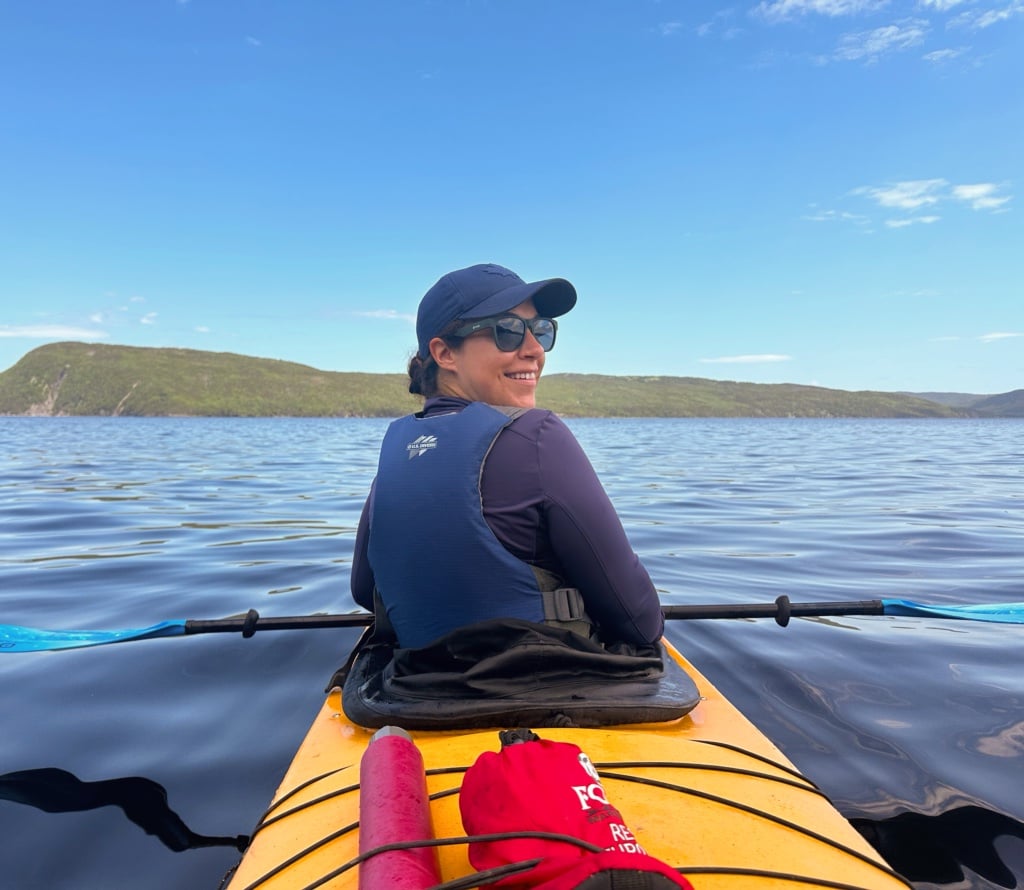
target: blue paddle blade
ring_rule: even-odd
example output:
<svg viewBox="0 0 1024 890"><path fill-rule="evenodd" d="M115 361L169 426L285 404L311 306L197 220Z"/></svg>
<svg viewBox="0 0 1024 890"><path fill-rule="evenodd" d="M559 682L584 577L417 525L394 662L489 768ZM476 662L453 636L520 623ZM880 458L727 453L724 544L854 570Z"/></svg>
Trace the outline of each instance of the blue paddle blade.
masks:
<svg viewBox="0 0 1024 890"><path fill-rule="evenodd" d="M185 620L170 620L143 628L134 629L106 630L53 631L10 625L0 625L0 652L19 652L44 651L95 646L132 640L185 635Z"/></svg>
<svg viewBox="0 0 1024 890"><path fill-rule="evenodd" d="M883 599L884 614L894 616L933 617L1017 624L1024 624L1024 603L1004 603L952 606L925 605L908 600L894 599Z"/></svg>

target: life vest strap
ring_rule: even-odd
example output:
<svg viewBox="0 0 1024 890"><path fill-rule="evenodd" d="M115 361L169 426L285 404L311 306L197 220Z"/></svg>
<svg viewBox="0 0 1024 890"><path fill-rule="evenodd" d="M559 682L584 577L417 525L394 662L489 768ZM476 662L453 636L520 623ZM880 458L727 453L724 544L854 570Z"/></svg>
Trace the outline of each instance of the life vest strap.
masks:
<svg viewBox="0 0 1024 890"><path fill-rule="evenodd" d="M579 589L570 587L559 587L552 590L541 590L544 612L544 623L564 628L589 638L593 630L593 623L585 609L583 597Z"/></svg>

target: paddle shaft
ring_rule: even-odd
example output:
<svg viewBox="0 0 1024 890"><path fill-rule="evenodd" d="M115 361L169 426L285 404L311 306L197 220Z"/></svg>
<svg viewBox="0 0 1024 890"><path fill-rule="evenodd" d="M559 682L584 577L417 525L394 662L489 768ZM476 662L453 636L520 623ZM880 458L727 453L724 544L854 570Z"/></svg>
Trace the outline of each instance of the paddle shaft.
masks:
<svg viewBox="0 0 1024 890"><path fill-rule="evenodd" d="M221 632L240 632L243 637L250 637L258 630L279 630L347 627L366 627L372 623L373 616L366 612L261 618L256 610L250 610L245 616L213 620L185 619L168 620L148 627L117 630L85 630L55 631L0 624L0 653L44 651L193 634ZM1024 625L1024 602L962 605L928 605L900 599L828 602L792 603L787 596L781 596L773 603L752 604L670 605L664 608L665 620L735 619L771 618L784 628L792 617L862 616L921 617Z"/></svg>
<svg viewBox="0 0 1024 890"><path fill-rule="evenodd" d="M881 600L797 603L791 602L788 596L782 595L772 603L756 604L720 604L668 605L663 610L666 620L695 619L772 618L783 628L788 624L791 617L821 617L851 615L886 615L885 603Z"/></svg>
<svg viewBox="0 0 1024 890"><path fill-rule="evenodd" d="M743 618L772 618L781 626L786 626L791 617L819 617L850 615L884 615L884 603L880 600L842 602L792 603L787 596L780 596L774 603L752 604L717 604L667 605L663 610L666 620L728 619ZM368 626L373 619L370 613L333 614L298 616L261 617L256 610L250 610L245 617L220 619L190 619L185 622L185 634L194 634L222 632L239 632L247 638L258 630L307 629Z"/></svg>

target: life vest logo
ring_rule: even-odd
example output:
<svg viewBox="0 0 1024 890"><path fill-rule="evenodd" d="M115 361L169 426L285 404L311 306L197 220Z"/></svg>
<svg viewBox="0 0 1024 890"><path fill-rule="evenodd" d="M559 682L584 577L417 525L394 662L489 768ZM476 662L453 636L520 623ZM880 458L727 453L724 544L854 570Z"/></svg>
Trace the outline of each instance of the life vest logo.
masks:
<svg viewBox="0 0 1024 890"><path fill-rule="evenodd" d="M437 437L433 435L421 435L407 445L408 459L412 459L425 453L428 451L437 447Z"/></svg>

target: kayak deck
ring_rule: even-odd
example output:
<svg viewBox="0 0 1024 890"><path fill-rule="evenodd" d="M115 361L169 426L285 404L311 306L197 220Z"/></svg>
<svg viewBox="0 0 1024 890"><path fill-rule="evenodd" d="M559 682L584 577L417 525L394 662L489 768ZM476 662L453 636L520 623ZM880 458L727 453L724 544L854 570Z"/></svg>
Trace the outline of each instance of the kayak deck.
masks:
<svg viewBox="0 0 1024 890"><path fill-rule="evenodd" d="M907 887L814 785L799 774L785 756L674 649L666 648L698 684L703 699L690 714L671 722L590 729L552 728L537 730L542 737L577 744L597 767L608 796L647 853L681 870L698 890L726 890L744 887L786 890L803 887L882 888ZM286 774L245 855L230 879L229 890L264 888L356 888L358 881L359 762L374 731L353 725L342 712L340 691L331 691ZM463 774L483 751L500 749L497 729L411 733L424 758L435 838L453 840L438 848L443 881L471 874L457 800Z"/></svg>

